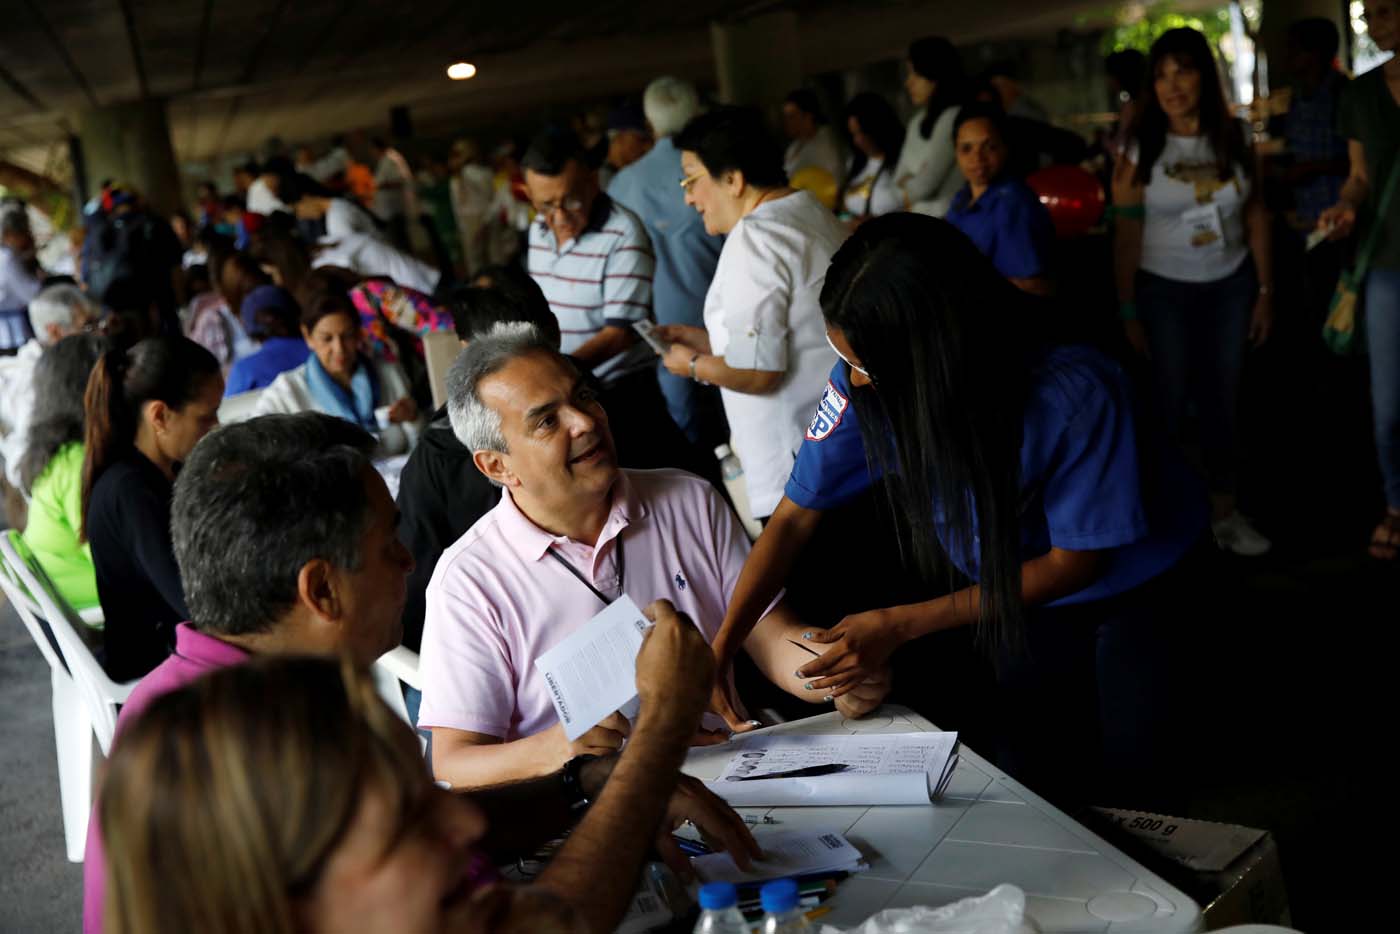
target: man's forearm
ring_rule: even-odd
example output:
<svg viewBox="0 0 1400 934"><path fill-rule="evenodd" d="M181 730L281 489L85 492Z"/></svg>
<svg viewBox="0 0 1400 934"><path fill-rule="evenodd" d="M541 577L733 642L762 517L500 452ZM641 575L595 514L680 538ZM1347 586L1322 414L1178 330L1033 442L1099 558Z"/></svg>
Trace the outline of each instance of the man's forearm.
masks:
<svg viewBox="0 0 1400 934"><path fill-rule="evenodd" d="M691 731L654 726L646 720L646 711L598 799L536 882L570 904L589 930L600 934L612 930L623 915L635 889L639 871L674 788Z"/></svg>
<svg viewBox="0 0 1400 934"><path fill-rule="evenodd" d="M480 846L498 863L531 853L544 843L561 835L574 821L576 814L566 796L562 773L557 772L544 777L479 789L470 793L470 799L485 813L488 828ZM600 758L585 765L580 774L581 789L589 800L597 800L619 758L613 755Z"/></svg>
<svg viewBox="0 0 1400 934"><path fill-rule="evenodd" d="M614 325L607 325L595 335L571 353L573 357L591 368L597 366L627 349L635 343L638 337L630 328Z"/></svg>
<svg viewBox="0 0 1400 934"><path fill-rule="evenodd" d="M744 644L744 648L755 664L770 682L804 702L822 703L826 692L806 690L806 686L812 679L796 677L796 671L820 655L826 646L805 641L802 636L812 628L804 626L784 602L760 621Z"/></svg>
<svg viewBox="0 0 1400 934"><path fill-rule="evenodd" d="M461 737L461 731L434 728L433 769L436 778L450 783L457 790L483 789L499 785L536 779L556 772L566 760L556 748L549 730L511 742L466 742Z"/></svg>

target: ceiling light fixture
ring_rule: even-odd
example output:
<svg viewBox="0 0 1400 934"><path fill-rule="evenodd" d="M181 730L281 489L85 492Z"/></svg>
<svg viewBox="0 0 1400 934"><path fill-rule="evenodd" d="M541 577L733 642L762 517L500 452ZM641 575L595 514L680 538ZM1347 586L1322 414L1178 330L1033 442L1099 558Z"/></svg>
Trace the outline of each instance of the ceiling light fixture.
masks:
<svg viewBox="0 0 1400 934"><path fill-rule="evenodd" d="M475 76L477 72L476 66L467 62L457 62L447 67L447 74L450 79L455 80L464 80L469 79Z"/></svg>

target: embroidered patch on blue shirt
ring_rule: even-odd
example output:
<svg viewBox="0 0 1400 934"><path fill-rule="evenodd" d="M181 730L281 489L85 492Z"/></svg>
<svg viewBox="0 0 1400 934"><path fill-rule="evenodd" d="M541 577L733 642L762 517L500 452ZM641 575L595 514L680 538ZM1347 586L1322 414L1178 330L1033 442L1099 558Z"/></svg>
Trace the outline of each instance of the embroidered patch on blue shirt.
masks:
<svg viewBox="0 0 1400 934"><path fill-rule="evenodd" d="M815 415L805 435L806 439L812 441L821 441L830 435L841 422L849 404L849 399L835 387L832 382L828 381L818 405Z"/></svg>

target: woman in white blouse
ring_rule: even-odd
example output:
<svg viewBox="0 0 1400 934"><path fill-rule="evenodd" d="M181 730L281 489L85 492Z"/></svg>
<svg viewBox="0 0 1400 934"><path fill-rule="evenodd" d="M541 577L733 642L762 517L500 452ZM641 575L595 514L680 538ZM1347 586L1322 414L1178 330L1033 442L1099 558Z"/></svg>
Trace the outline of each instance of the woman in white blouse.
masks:
<svg viewBox="0 0 1400 934"><path fill-rule="evenodd" d="M903 196L895 182L895 159L902 148L905 132L892 107L882 96L869 92L864 92L852 98L845 111L848 131L854 144L851 177L842 194L841 205L844 213L855 219L864 219L904 209Z"/></svg>
<svg viewBox="0 0 1400 934"><path fill-rule="evenodd" d="M316 411L338 416L376 434L379 442L373 457L382 458L407 453L417 438L420 428L417 405L410 394L409 381L398 363L372 359L362 352L364 342L359 316L347 296L336 294L324 296L302 312L302 334L312 352L304 364L280 374L258 399L255 415Z"/></svg>
<svg viewBox="0 0 1400 934"><path fill-rule="evenodd" d="M685 200L701 214L708 234L727 235L705 303L703 328L675 325L657 329L659 336L672 344L662 361L670 372L719 386L735 449L744 467L748 498L754 516L764 520L780 502L795 456L836 358L827 343L818 297L830 259L844 238L844 227L811 194L789 188L783 171L782 152L756 108L722 107L694 119L674 140L681 154Z"/></svg>
<svg viewBox="0 0 1400 934"><path fill-rule="evenodd" d="M917 110L909 122L895 172L895 181L902 191L907 209L939 217L943 216L964 180L956 167L953 126L962 102L965 78L959 53L946 38L926 37L913 42L909 48L905 89Z"/></svg>

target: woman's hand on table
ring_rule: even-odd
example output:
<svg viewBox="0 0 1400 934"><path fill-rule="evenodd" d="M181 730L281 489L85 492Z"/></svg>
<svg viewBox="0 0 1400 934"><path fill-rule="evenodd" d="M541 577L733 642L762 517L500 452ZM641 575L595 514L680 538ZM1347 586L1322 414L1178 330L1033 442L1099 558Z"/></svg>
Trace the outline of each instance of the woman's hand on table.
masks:
<svg viewBox="0 0 1400 934"><path fill-rule="evenodd" d="M836 699L853 691L865 681L878 678L886 671L890 657L904 639L900 630L882 610L874 610L845 617L835 626L828 630L815 630L804 634L803 638L811 644L830 646L821 656L798 669L797 677L807 680L806 688Z"/></svg>
<svg viewBox="0 0 1400 934"><path fill-rule="evenodd" d="M712 691L710 711L723 718L729 729L735 733L743 733L759 728L762 724L758 721L749 719L745 712L745 708L734 687L722 673L717 679Z"/></svg>
<svg viewBox="0 0 1400 934"><path fill-rule="evenodd" d="M888 695L892 686L892 677L889 667L887 666L880 671L856 685L847 693L835 698L835 709L846 719L857 719L870 713L880 706Z"/></svg>

